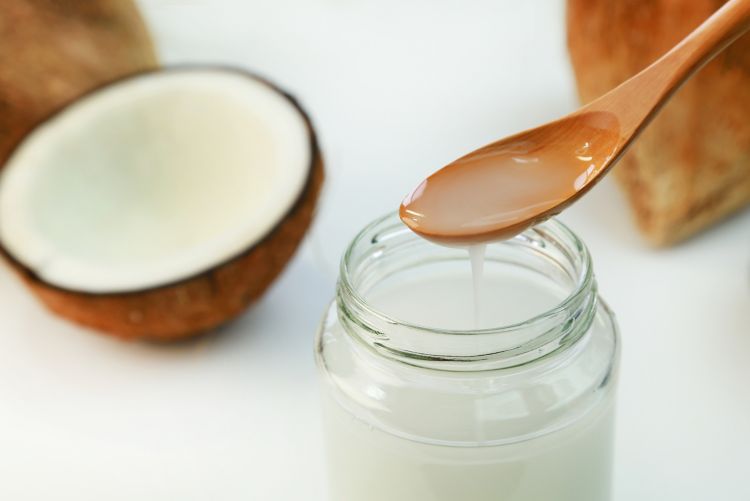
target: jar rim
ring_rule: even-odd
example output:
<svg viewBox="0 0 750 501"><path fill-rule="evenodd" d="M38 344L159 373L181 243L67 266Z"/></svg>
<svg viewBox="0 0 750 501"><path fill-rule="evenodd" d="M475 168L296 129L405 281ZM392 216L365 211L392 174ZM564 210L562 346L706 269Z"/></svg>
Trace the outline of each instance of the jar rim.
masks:
<svg viewBox="0 0 750 501"><path fill-rule="evenodd" d="M479 329L448 329L432 327L396 318L372 306L357 289L352 282L351 262L357 246L365 240L367 236L380 226L390 222L402 224L397 212L391 212L378 218L367 225L356 235L347 248L340 262L339 287L345 290L349 299L360 310L384 323L402 326L411 330L447 335L477 335L500 334L527 328L532 325L546 322L569 309L574 305L581 302L583 296L591 294L594 283L592 263L588 248L578 236L567 226L555 218L551 218L540 224L530 228L509 240L526 236L541 225L569 239L579 256L581 265L571 292L555 306L524 320L504 325ZM414 238L422 238L415 234Z"/></svg>

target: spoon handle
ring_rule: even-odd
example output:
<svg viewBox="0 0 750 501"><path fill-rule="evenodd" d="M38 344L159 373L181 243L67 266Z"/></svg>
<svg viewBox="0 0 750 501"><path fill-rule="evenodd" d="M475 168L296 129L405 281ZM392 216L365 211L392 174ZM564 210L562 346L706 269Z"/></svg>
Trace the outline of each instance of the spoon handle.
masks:
<svg viewBox="0 0 750 501"><path fill-rule="evenodd" d="M750 0L730 0L668 52L649 66L614 89L584 107L581 111L610 111L616 108L621 127L620 136L631 140L643 129L677 89L714 57L743 34L750 29ZM623 107L622 103L639 103L635 106Z"/></svg>

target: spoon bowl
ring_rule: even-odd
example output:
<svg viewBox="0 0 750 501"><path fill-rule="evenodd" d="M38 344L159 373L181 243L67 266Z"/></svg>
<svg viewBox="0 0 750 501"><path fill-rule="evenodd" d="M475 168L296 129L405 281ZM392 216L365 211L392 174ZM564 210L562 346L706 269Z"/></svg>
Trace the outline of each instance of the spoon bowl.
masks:
<svg viewBox="0 0 750 501"><path fill-rule="evenodd" d="M619 119L615 114L602 111L584 111L490 144L459 159L431 175L406 197L400 208L400 217L410 228L427 238L441 243L462 245L510 237L558 213L590 189L622 151Z"/></svg>

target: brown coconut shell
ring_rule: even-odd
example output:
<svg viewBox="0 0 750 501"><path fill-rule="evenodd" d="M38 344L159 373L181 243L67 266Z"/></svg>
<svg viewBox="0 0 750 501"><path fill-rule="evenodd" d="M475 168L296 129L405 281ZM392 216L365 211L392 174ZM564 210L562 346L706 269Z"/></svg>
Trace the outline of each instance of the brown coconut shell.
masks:
<svg viewBox="0 0 750 501"><path fill-rule="evenodd" d="M266 80L240 70L219 68L224 71L232 71L263 82L278 91L297 109L307 125L310 139L311 162L306 183L297 200L278 224L261 240L239 255L204 272L172 284L148 289L122 293L88 293L64 289L45 282L8 252L0 242L0 255L4 256L18 275L47 308L58 315L81 325L128 340L171 341L193 337L227 323L242 313L268 289L294 255L312 221L324 178L323 160L310 119L294 98L280 90ZM189 67L163 71L191 71Z"/></svg>
<svg viewBox="0 0 750 501"><path fill-rule="evenodd" d="M672 244L691 235L750 203L750 71L750 35L745 35L704 68L676 94L639 138L614 171L634 210L638 225L650 241L658 245ZM581 100L586 103L603 94L650 64L701 23L723 4L724 0L568 0L568 42Z"/></svg>
<svg viewBox="0 0 750 501"><path fill-rule="evenodd" d="M0 9L0 167L4 164L13 149L34 126L54 112L91 89L129 74L156 67L157 61L152 42L133 0L3 0Z"/></svg>

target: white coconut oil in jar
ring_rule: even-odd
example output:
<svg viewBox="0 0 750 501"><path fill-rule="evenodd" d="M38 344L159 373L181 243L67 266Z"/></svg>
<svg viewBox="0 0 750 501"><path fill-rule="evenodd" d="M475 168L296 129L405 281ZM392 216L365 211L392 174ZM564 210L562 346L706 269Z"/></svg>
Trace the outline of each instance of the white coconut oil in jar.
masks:
<svg viewBox="0 0 750 501"><path fill-rule="evenodd" d="M619 342L614 317L598 296L588 251L577 237L559 222L548 221L509 240L487 245L477 306L467 250L438 246L416 236L394 215L372 223L356 237L343 258L336 300L331 306L316 338L316 355L322 382L331 501L607 501L610 497L613 411Z"/></svg>

